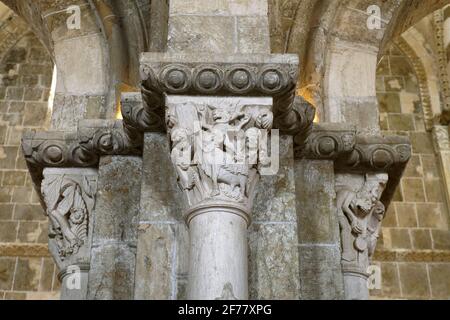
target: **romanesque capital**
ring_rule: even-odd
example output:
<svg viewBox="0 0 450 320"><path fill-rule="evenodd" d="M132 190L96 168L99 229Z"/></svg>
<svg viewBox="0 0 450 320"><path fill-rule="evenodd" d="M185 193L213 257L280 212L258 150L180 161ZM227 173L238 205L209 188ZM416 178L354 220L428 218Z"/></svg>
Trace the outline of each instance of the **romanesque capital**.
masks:
<svg viewBox="0 0 450 320"><path fill-rule="evenodd" d="M92 214L95 203L95 197L97 190L97 170L88 168L48 168L43 171L44 179L41 185L41 190L46 214L49 220L49 249L62 273L66 272L67 268L72 266L76 266L80 268L88 268L90 260L90 236L92 228Z"/></svg>
<svg viewBox="0 0 450 320"><path fill-rule="evenodd" d="M178 179L178 184L185 194L189 205L191 209L205 205L210 207L219 203L223 206L231 205L242 210L236 210L249 222L248 212L250 212L256 184L261 171L269 170L271 163L268 146L270 133L273 124L272 99L268 98L229 98L168 97L167 102L166 122L171 146L171 159L176 171Z"/></svg>
<svg viewBox="0 0 450 320"><path fill-rule="evenodd" d="M375 250L376 245L385 211L385 207L380 199L388 181L388 174L368 174L364 175L352 174L339 174L336 176L337 212L340 230L341 240L341 255L342 269L344 274L355 274L363 277L368 276L367 270L369 266L371 258Z"/></svg>

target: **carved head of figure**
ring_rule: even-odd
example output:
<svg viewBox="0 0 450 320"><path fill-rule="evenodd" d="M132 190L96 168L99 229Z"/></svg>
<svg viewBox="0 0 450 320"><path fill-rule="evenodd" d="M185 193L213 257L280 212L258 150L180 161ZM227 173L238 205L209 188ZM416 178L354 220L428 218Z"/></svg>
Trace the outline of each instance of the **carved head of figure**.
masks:
<svg viewBox="0 0 450 320"><path fill-rule="evenodd" d="M177 146L181 147L188 146L189 141L188 136L187 130L183 128L176 128L172 130L171 134L171 138L174 147Z"/></svg>
<svg viewBox="0 0 450 320"><path fill-rule="evenodd" d="M232 115L229 111L222 108L218 108L214 106L209 106L211 105L207 106L212 110L212 117L214 122L217 123L229 123L232 119Z"/></svg>
<svg viewBox="0 0 450 320"><path fill-rule="evenodd" d="M256 127L257 127L261 129L267 129L265 130L272 128L273 122L273 114L271 111L267 111L258 115L256 119Z"/></svg>

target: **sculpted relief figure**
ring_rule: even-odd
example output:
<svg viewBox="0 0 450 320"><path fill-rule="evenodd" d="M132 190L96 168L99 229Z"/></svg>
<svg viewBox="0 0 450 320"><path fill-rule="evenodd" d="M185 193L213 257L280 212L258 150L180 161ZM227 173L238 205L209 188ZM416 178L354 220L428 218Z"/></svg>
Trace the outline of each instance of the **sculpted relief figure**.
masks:
<svg viewBox="0 0 450 320"><path fill-rule="evenodd" d="M43 180L42 187L42 192L47 209L47 214L50 220L49 237L55 241L59 250L59 255L62 260L71 255L76 254L86 241L88 236L88 230L89 216L92 211L94 204L94 192L95 188L92 182L85 177L81 177L77 179L63 175L57 175Z"/></svg>
<svg viewBox="0 0 450 320"><path fill-rule="evenodd" d="M258 113L247 106L231 108L224 108L209 104L201 105L190 105L186 104L177 108L169 108L167 115L167 122L170 134L172 146L172 161L177 170L179 187L184 190L190 206L208 200L216 200L233 201L244 203L249 199L249 194L257 176L259 166L269 164L267 145L267 131L272 127L273 116L270 110L264 109Z"/></svg>
<svg viewBox="0 0 450 320"><path fill-rule="evenodd" d="M350 175L342 175L341 180L336 182L338 219L339 223L341 238L342 260L343 272L348 271L359 272L365 274L369 265L371 257L374 253L382 220L384 217L385 209L383 204L379 200L387 182L387 175L383 174L377 175L366 175L362 181L358 181L359 179Z"/></svg>

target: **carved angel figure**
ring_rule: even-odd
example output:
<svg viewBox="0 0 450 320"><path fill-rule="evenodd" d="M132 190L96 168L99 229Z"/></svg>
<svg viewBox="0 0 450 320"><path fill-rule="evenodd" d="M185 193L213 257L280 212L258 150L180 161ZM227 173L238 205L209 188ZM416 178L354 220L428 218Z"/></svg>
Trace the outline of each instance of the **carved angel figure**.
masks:
<svg viewBox="0 0 450 320"><path fill-rule="evenodd" d="M42 191L47 208L47 213L51 223L50 228L49 237L57 242L60 256L62 260L69 255L76 254L87 238L88 226L88 217L93 207L94 201L94 196L88 181L84 176L81 183L71 178L64 175L59 175L52 178L45 178L42 185Z"/></svg>

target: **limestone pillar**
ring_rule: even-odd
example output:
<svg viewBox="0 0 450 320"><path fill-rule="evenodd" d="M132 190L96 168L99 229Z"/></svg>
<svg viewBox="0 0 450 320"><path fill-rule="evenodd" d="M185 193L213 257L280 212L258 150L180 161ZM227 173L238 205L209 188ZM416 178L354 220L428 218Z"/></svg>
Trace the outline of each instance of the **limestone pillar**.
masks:
<svg viewBox="0 0 450 320"><path fill-rule="evenodd" d="M58 278L61 282L61 300L83 300L87 299L88 279L88 273L90 269L90 251L92 243L92 229L94 217L93 212L97 187L97 170L84 168L46 168L43 173L44 180L42 182L41 189L49 221L49 249L60 271Z"/></svg>

